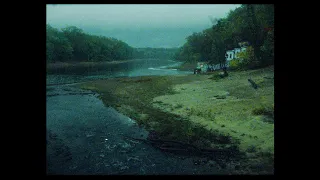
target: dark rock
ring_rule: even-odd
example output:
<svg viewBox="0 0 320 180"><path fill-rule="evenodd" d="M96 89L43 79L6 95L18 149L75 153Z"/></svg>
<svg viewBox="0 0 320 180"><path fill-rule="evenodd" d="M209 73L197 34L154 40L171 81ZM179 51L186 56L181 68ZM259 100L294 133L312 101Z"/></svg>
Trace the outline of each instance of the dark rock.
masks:
<svg viewBox="0 0 320 180"><path fill-rule="evenodd" d="M248 80L251 84L254 89L257 89L258 87L257 85L252 79L248 79Z"/></svg>

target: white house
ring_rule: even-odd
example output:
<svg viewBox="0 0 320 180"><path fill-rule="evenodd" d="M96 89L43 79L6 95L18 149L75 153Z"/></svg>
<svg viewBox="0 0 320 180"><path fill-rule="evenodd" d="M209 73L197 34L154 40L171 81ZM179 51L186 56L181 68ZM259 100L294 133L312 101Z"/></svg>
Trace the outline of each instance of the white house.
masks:
<svg viewBox="0 0 320 180"><path fill-rule="evenodd" d="M232 50L230 50L226 51L225 58L226 56L226 60L227 62L236 58L238 58L237 54L241 52L242 52L246 51L246 47L243 47L239 48L235 48Z"/></svg>
<svg viewBox="0 0 320 180"><path fill-rule="evenodd" d="M241 48L235 48L231 50L226 51L225 58L226 56L226 60L225 67L229 67L230 61L236 58L238 58L238 53L246 51L247 47L250 44L247 42L240 42L242 43L238 43L240 47ZM202 62L198 62L197 65L197 69L201 69L201 72L207 72L207 70L211 68L212 70L216 70L220 69L220 64L210 65L208 63Z"/></svg>
<svg viewBox="0 0 320 180"><path fill-rule="evenodd" d="M229 61L235 58L234 55L235 57L235 50L228 50L227 52L226 50L225 58L226 56L226 61Z"/></svg>

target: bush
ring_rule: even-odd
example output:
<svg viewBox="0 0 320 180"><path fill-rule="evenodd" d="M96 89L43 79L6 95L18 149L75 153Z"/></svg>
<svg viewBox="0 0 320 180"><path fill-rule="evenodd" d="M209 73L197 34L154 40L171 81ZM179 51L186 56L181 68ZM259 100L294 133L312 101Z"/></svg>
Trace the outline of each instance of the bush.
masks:
<svg viewBox="0 0 320 180"><path fill-rule="evenodd" d="M180 104L177 104L173 107L176 109L182 108L183 106L183 105L179 103Z"/></svg>
<svg viewBox="0 0 320 180"><path fill-rule="evenodd" d="M241 62L240 64L240 59L233 59L235 60L231 60L230 63L229 68L233 70L240 70L241 68L240 69Z"/></svg>
<svg viewBox="0 0 320 180"><path fill-rule="evenodd" d="M214 74L212 77L208 78L210 79L217 80L222 79L228 76L229 75L226 75L222 72Z"/></svg>
<svg viewBox="0 0 320 180"><path fill-rule="evenodd" d="M264 115L274 118L274 106L269 106L271 107L267 106L262 106L258 107L254 109L253 109L252 113L255 115Z"/></svg>
<svg viewBox="0 0 320 180"><path fill-rule="evenodd" d="M247 47L246 51L242 52L240 52L236 55L239 57L235 59L230 62L230 67L231 69L240 70L251 69L257 67L259 64L259 62L255 60L254 55L254 51L253 47L249 46L250 47Z"/></svg>

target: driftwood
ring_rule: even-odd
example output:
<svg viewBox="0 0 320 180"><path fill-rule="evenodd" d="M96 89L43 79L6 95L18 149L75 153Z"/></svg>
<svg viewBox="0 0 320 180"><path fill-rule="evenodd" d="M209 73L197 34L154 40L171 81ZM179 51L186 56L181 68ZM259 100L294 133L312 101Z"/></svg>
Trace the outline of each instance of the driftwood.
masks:
<svg viewBox="0 0 320 180"><path fill-rule="evenodd" d="M248 80L251 84L254 89L257 89L259 87L257 85L253 80L249 79Z"/></svg>

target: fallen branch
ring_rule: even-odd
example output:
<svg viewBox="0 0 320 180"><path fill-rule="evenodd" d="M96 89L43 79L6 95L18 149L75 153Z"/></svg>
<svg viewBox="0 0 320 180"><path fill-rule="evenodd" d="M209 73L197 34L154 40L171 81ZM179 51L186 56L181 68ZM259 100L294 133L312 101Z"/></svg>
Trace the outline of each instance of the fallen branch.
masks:
<svg viewBox="0 0 320 180"><path fill-rule="evenodd" d="M249 79L248 80L251 84L254 89L257 89L259 87L257 85L253 80Z"/></svg>

